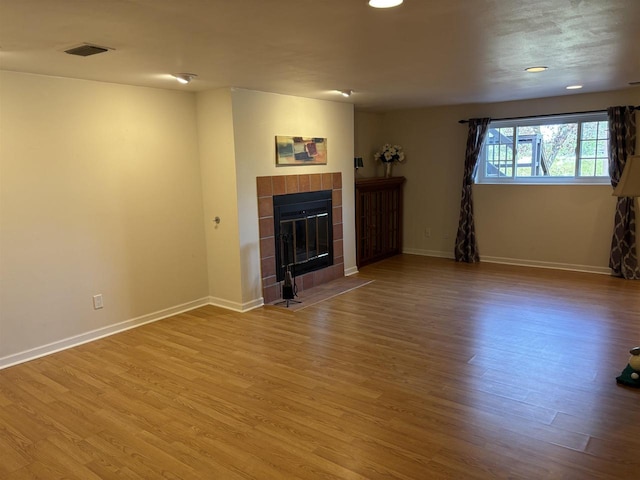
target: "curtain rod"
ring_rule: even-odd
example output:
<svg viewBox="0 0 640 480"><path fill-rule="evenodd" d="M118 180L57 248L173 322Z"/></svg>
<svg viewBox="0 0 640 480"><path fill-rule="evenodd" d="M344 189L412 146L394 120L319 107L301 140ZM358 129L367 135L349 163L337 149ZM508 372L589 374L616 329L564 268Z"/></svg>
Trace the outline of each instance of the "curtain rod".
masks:
<svg viewBox="0 0 640 480"><path fill-rule="evenodd" d="M560 113L539 115L523 116L518 117L492 118L491 121L519 120L523 119L538 118L550 117L557 116L563 116L584 114L601 113L606 113L607 111L605 108L600 110L584 111L576 112ZM469 122L468 118L467 120L459 120L459 124L464 124ZM640 106L634 106L632 110L640 110Z"/></svg>

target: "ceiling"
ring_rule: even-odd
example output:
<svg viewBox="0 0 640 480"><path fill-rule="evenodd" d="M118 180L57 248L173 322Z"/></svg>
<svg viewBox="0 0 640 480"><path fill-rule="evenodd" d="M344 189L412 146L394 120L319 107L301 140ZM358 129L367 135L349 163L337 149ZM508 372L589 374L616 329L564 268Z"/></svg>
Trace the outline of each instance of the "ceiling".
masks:
<svg viewBox="0 0 640 480"><path fill-rule="evenodd" d="M380 110L454 104L494 102L571 94L564 87L574 84L585 85L578 93L626 89L630 82L640 82L640 0L406 0L402 6L384 10L371 9L365 0L0 0L0 69L152 87L197 91L223 87L234 87L352 103L361 110ZM111 51L90 57L70 56L64 50L85 43L109 47ZM180 86L169 73L190 72L199 75L188 86ZM535 74L524 72L525 67L545 65L550 70ZM353 89L353 95L346 99L336 94L336 89Z"/></svg>

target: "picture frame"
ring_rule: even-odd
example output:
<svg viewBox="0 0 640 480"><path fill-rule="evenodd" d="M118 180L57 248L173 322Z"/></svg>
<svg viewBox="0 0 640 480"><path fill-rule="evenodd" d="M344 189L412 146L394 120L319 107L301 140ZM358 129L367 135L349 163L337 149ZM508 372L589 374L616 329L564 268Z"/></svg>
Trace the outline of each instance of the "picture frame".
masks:
<svg viewBox="0 0 640 480"><path fill-rule="evenodd" d="M285 136L276 136L276 166L293 165L327 165L327 139L319 137Z"/></svg>

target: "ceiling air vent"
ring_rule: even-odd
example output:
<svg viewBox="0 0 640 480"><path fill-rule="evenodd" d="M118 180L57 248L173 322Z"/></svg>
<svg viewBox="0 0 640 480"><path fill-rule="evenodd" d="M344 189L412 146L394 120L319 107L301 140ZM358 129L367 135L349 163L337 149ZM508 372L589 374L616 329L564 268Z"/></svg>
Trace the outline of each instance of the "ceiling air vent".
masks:
<svg viewBox="0 0 640 480"><path fill-rule="evenodd" d="M95 45L87 44L82 45L65 50L65 53L73 55L85 57L106 52L111 49L107 47L103 47Z"/></svg>

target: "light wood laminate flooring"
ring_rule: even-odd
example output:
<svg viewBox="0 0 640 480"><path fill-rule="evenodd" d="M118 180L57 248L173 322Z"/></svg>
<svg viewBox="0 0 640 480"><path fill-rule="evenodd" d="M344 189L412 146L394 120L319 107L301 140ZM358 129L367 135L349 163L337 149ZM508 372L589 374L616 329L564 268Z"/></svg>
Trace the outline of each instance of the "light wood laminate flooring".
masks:
<svg viewBox="0 0 640 480"><path fill-rule="evenodd" d="M640 283L600 275L488 264L458 264L450 260L402 255L363 268L357 276L373 282L296 312L269 306L241 314L209 306L0 371L0 478L5 479L341 479L632 479L640 473L640 390L616 385L615 378L627 364L630 347L640 344Z"/></svg>

